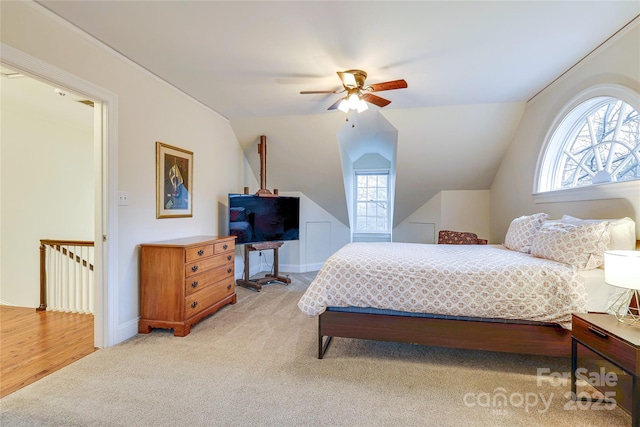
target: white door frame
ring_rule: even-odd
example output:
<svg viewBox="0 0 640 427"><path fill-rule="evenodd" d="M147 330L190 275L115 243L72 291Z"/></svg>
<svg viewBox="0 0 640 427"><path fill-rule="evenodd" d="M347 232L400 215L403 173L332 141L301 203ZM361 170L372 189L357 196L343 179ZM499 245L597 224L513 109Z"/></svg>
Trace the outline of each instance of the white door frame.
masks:
<svg viewBox="0 0 640 427"><path fill-rule="evenodd" d="M112 346L118 342L118 295L117 281L118 273L117 194L117 95L96 85L5 44L0 42L0 62L28 76L60 88L83 95L95 102L94 115L94 153L95 181L95 228L94 305L94 346L101 348Z"/></svg>

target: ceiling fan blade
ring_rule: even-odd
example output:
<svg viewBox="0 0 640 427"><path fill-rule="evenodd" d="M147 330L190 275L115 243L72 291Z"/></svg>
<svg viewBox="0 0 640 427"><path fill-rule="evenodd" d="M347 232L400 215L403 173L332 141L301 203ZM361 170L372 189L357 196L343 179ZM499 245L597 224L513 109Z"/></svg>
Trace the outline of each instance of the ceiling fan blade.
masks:
<svg viewBox="0 0 640 427"><path fill-rule="evenodd" d="M357 84L356 79L353 73L346 71L344 72L337 72L338 75L342 82L345 87L357 87Z"/></svg>
<svg viewBox="0 0 640 427"><path fill-rule="evenodd" d="M369 85L372 91L380 91L400 89L408 87L407 82L403 79L391 81L379 83Z"/></svg>
<svg viewBox="0 0 640 427"><path fill-rule="evenodd" d="M391 101L369 93L367 93L362 95L362 99L379 107L384 107L389 104L391 103Z"/></svg>
<svg viewBox="0 0 640 427"><path fill-rule="evenodd" d="M340 98L333 104L327 109L330 110L334 110L338 108L338 106L343 99L344 98Z"/></svg>
<svg viewBox="0 0 640 427"><path fill-rule="evenodd" d="M300 94L327 94L338 93L337 91L331 90L325 90L323 91L301 91Z"/></svg>

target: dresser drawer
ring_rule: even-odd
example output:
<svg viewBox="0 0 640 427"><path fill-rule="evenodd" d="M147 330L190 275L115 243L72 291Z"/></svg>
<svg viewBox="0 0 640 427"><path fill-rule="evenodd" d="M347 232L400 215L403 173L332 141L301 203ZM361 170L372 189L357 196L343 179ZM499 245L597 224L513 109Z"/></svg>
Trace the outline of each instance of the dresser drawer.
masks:
<svg viewBox="0 0 640 427"><path fill-rule="evenodd" d="M190 262L206 257L210 256L214 254L214 245L210 244L192 248L185 249L185 262L189 263Z"/></svg>
<svg viewBox="0 0 640 427"><path fill-rule="evenodd" d="M232 262L234 256L233 253L226 253L224 254L211 256L211 257L202 259L185 265L185 277L188 278L214 268L226 265L233 270L231 262Z"/></svg>
<svg viewBox="0 0 640 427"><path fill-rule="evenodd" d="M572 324L572 336L579 341L587 346L605 354L608 359L622 367L632 372L636 372L636 367L638 362L636 358L637 354L633 346L604 330L588 323L574 316Z"/></svg>
<svg viewBox="0 0 640 427"><path fill-rule="evenodd" d="M231 240L227 241L214 244L214 253L217 254L224 253L222 252L234 251L235 247L235 240Z"/></svg>
<svg viewBox="0 0 640 427"><path fill-rule="evenodd" d="M233 280L234 274L233 267L226 265L224 266L218 267L190 277L185 280L185 295L191 294L215 283L219 281L229 279Z"/></svg>
<svg viewBox="0 0 640 427"><path fill-rule="evenodd" d="M226 280L223 280L189 295L185 299L185 318L188 318L204 310L217 303L225 297L234 293L234 284L233 277L231 277Z"/></svg>

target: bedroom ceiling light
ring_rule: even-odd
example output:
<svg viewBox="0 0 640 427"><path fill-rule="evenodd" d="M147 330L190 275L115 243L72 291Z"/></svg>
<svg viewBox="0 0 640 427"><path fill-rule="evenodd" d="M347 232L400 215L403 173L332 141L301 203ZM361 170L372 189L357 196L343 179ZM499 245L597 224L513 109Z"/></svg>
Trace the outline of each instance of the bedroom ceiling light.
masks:
<svg viewBox="0 0 640 427"><path fill-rule="evenodd" d="M356 110L360 113L368 109L366 102L362 98L362 93L357 89L350 89L348 95L342 99L338 106L339 110L347 114L350 110Z"/></svg>
<svg viewBox="0 0 640 427"><path fill-rule="evenodd" d="M359 99L357 104L357 108L358 113L362 112L368 109L368 107L366 103L363 99Z"/></svg>
<svg viewBox="0 0 640 427"><path fill-rule="evenodd" d="M345 97L344 100L343 98L338 106L338 108L339 110L345 113L348 113L349 111L349 103Z"/></svg>
<svg viewBox="0 0 640 427"><path fill-rule="evenodd" d="M359 95L355 93L353 93L349 95L349 105L350 109L357 109L358 105L358 101L360 101Z"/></svg>
<svg viewBox="0 0 640 427"><path fill-rule="evenodd" d="M365 111L368 107L367 102L371 103L381 108L386 106L392 102L372 93L375 92L408 88L407 82L403 79L371 84L364 84L368 74L362 70L353 69L342 72L337 72L342 82L343 88L335 90L323 90L301 91L300 94L334 94L347 92L347 96L338 100L327 109L330 110L339 109L347 114L350 110Z"/></svg>
<svg viewBox="0 0 640 427"><path fill-rule="evenodd" d="M605 282L610 285L626 289L620 295L616 301L612 304L610 309L619 321L634 326L640 326L640 251L621 250L605 251L604 256Z"/></svg>

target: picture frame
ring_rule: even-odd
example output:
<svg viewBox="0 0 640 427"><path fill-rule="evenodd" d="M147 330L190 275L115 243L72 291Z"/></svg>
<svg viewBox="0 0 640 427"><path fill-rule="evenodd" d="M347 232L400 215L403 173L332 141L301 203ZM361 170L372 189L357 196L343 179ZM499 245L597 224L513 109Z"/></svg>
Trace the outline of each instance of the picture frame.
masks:
<svg viewBox="0 0 640 427"><path fill-rule="evenodd" d="M157 141L156 148L156 218L169 218L192 217L193 211L193 152Z"/></svg>

